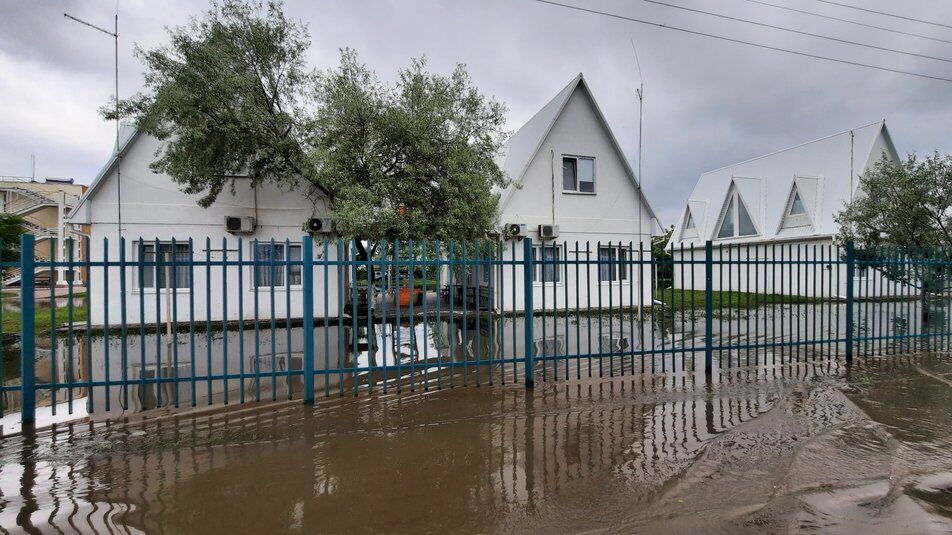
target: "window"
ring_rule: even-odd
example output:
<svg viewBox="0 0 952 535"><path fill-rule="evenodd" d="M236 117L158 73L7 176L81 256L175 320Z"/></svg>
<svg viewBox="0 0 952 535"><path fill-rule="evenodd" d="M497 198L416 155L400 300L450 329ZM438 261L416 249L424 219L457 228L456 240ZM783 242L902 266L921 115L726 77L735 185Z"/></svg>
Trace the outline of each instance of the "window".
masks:
<svg viewBox="0 0 952 535"><path fill-rule="evenodd" d="M698 238L698 231L690 206L686 211L684 223L681 233L681 239L694 238Z"/></svg>
<svg viewBox="0 0 952 535"><path fill-rule="evenodd" d="M288 262L300 262L302 258L302 249L300 244L283 244L259 243L255 252L255 262L264 265L256 265L254 269L254 287L259 288L298 286L302 284L302 265L288 265ZM286 280L289 271L290 279ZM289 247L288 252L285 247Z"/></svg>
<svg viewBox="0 0 952 535"><path fill-rule="evenodd" d="M141 289L162 289L168 287L175 289L186 289L190 287L191 280L189 263L191 259L191 253L188 242L175 244L174 259L172 253L173 249L172 244L168 242L158 244L158 259L156 255L156 243L143 243L141 247L142 260L144 264L142 268L142 278ZM174 267L174 276L172 266L164 264L174 262L184 263ZM167 278L171 278L171 284L167 285Z"/></svg>
<svg viewBox="0 0 952 535"><path fill-rule="evenodd" d="M588 157L576 157L563 157L563 192L595 193L595 179L594 158Z"/></svg>
<svg viewBox="0 0 952 535"><path fill-rule="evenodd" d="M628 279L628 250L619 246L604 246L599 248L599 282L607 282L624 281Z"/></svg>
<svg viewBox="0 0 952 535"><path fill-rule="evenodd" d="M793 200L790 209L788 213L790 215L795 215L806 214L806 209L800 197L799 192L795 192Z"/></svg>
<svg viewBox="0 0 952 535"><path fill-rule="evenodd" d="M791 192L781 226L785 229L789 228L806 227L811 225L806 205L798 190L798 186L795 184Z"/></svg>
<svg viewBox="0 0 952 535"><path fill-rule="evenodd" d="M562 249L556 245L549 245L547 246L537 246L533 247L533 260L536 267L533 278L533 282L552 283L557 283L561 282L562 269L561 263Z"/></svg>
<svg viewBox="0 0 952 535"><path fill-rule="evenodd" d="M717 236L720 239L738 237L753 236L759 234L746 207L742 199L736 189L732 188L727 200L727 207L722 220Z"/></svg>

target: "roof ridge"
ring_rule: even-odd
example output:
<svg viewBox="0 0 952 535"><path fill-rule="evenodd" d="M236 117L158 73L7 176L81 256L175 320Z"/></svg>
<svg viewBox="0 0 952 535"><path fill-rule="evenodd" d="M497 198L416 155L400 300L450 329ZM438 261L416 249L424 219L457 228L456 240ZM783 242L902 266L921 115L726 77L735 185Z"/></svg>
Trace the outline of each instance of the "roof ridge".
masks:
<svg viewBox="0 0 952 535"><path fill-rule="evenodd" d="M725 165L715 169L703 172L701 176L721 171L726 169L772 156L808 145L833 138L858 130L867 128L872 126L885 124L885 119L881 119L861 126L855 127L832 134L770 152L762 155Z"/></svg>

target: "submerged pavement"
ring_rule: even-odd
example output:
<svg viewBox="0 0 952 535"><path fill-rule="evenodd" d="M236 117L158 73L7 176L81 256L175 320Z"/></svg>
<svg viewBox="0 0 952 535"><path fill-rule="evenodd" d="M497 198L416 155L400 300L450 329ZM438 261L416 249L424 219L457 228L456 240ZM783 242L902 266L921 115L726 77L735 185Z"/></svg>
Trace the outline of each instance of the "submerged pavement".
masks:
<svg viewBox="0 0 952 535"><path fill-rule="evenodd" d="M952 361L948 354L863 359L851 365L827 362L735 369L718 374L711 383L691 374L646 375L540 383L532 392L512 384L323 400L312 408L294 402L205 414L184 414L134 424L76 425L0 441L0 527L7 531L157 532L178 533L237 532L623 532L783 533L804 531L886 533L948 532L952 527Z"/></svg>

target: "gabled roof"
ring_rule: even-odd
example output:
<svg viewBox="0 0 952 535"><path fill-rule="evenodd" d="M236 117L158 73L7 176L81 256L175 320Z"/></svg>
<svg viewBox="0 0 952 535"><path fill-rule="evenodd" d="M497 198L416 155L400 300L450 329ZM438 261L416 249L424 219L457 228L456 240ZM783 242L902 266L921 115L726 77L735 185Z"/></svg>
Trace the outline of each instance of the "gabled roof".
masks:
<svg viewBox="0 0 952 535"><path fill-rule="evenodd" d="M125 156L140 136L139 131L133 127L124 125L120 130L120 148L118 152L114 151L105 165L99 172L83 195L65 218L68 223L76 215L80 213L80 209L85 205L88 200L95 196L107 176L109 176L115 168L121 157Z"/></svg>
<svg viewBox="0 0 952 535"><path fill-rule="evenodd" d="M655 213L640 187L638 180L630 164L584 78L584 74L580 73L571 81L551 100L510 137L503 146L497 159L497 164L511 181L510 185L500 193L500 209L506 206L517 188L522 184L528 167L539 150L576 89L581 89L589 100L616 153L632 183L641 196L641 201L648 211L651 218L657 220Z"/></svg>
<svg viewBox="0 0 952 535"><path fill-rule="evenodd" d="M720 217L729 188L735 183L745 200L760 234L756 236L723 240L733 243L834 236L838 231L834 218L860 186L859 176L879 160L881 151L894 160L899 158L883 120L787 148L704 173L699 178L688 200L693 211L703 207L704 214L694 213L699 237L681 240L683 221L678 221L669 245L678 247L683 243L685 247L702 244L708 239L717 242L715 226ZM783 229L782 223L795 183L806 206L811 225Z"/></svg>

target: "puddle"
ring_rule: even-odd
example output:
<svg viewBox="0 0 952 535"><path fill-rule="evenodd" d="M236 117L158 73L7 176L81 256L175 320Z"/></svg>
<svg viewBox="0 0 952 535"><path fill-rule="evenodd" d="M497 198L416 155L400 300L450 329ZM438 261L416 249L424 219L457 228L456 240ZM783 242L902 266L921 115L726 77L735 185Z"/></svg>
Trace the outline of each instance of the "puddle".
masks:
<svg viewBox="0 0 952 535"><path fill-rule="evenodd" d="M925 532L949 529L952 450L951 387L933 378L952 372L952 360L947 355L863 360L850 367L835 362L742 368L723 372L710 384L690 373L547 382L528 392L519 385L499 385L320 400L313 408L294 402L232 408L226 412L180 415L130 424L75 424L37 434L5 438L0 447L0 527L45 531L248 532L385 531L389 532L586 531L693 532Z"/></svg>

